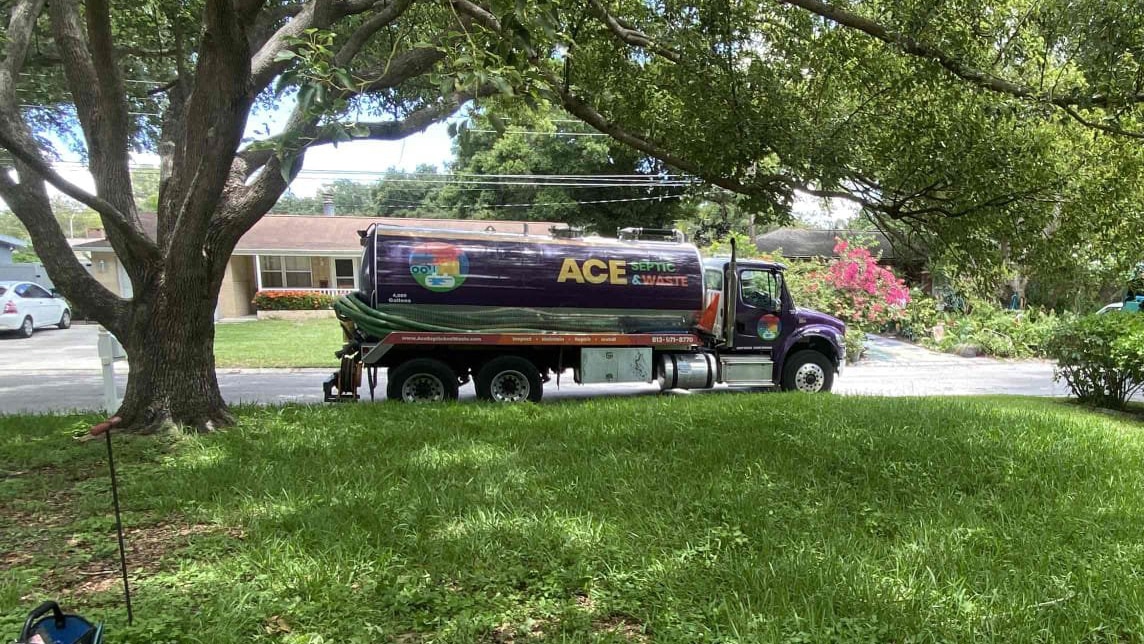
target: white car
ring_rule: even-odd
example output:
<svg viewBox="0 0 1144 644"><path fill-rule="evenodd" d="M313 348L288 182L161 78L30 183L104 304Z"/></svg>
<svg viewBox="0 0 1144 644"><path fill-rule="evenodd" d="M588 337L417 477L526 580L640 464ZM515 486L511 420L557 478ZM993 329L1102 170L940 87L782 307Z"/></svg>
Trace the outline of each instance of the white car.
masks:
<svg viewBox="0 0 1144 644"><path fill-rule="evenodd" d="M1121 311L1123 307L1123 302L1115 302L1107 305L1098 310L1096 314L1100 315L1105 314L1110 312Z"/></svg>
<svg viewBox="0 0 1144 644"><path fill-rule="evenodd" d="M34 329L55 326L65 330L71 323L71 314L70 307L64 299L36 283L12 281L14 282L0 282L0 331L17 331L20 336L26 338L32 336Z"/></svg>

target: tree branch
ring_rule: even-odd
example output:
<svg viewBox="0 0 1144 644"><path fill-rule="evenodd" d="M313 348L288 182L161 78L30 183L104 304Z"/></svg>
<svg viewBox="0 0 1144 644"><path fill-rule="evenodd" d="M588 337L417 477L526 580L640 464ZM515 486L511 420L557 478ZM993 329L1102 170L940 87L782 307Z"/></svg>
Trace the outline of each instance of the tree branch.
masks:
<svg viewBox="0 0 1144 644"><path fill-rule="evenodd" d="M600 0L588 0L589 7L594 15L614 34L621 40L630 45L642 48L658 55L674 63L680 63L682 59L679 53L669 48L658 45L651 38L641 31L626 26L608 12Z"/></svg>
<svg viewBox="0 0 1144 644"><path fill-rule="evenodd" d="M259 10L251 25L247 30L249 47L251 51L257 51L263 47L280 26L282 20L295 17L305 9L304 2L271 7Z"/></svg>
<svg viewBox="0 0 1144 644"><path fill-rule="evenodd" d="M288 185L281 172L280 160L270 147L260 147L242 152L232 173L232 184L223 209L227 213L214 224L220 236L224 233L227 243L234 243L275 204ZM476 96L494 95L498 91L490 85L472 93L460 93L440 102L428 105L411 113L401 120L361 124L368 127L370 133L359 140L398 140L445 120L457 112L461 106ZM300 171L306 150L314 146L331 143L337 140L334 126L314 128L311 122L309 131L291 135L305 141L293 166L293 176ZM240 181L257 173L254 179L248 186Z"/></svg>
<svg viewBox="0 0 1144 644"><path fill-rule="evenodd" d="M899 47L906 53L916 57L933 60L948 71L962 79L990 91L1062 107L1077 106L1108 106L1112 101L1111 97L1100 95L1085 96L1076 94L1060 95L1042 93L1030 87L1001 78L963 62L941 50L904 34L893 32L877 22L818 0L778 0L784 3L801 8L836 23L862 32L880 41ZM1144 92L1129 98L1133 102L1144 102Z"/></svg>
<svg viewBox="0 0 1144 644"><path fill-rule="evenodd" d="M355 58L362 48L377 32L395 21L409 8L414 0L391 0L379 12L372 16L356 29L342 46L335 56L334 64L339 67L348 65Z"/></svg>
<svg viewBox="0 0 1144 644"><path fill-rule="evenodd" d="M268 38L260 44L256 38L251 44L258 48L251 61L251 83L255 93L261 92L278 75L288 67L288 61L276 61L277 54L286 49L289 39L300 36L308 28L328 28L339 19L365 12L382 4L379 0L313 0L305 3L290 20L281 26ZM395 4L400 5L401 0L392 0L381 9L378 15L387 14ZM408 6L400 8L389 22L400 16ZM289 13L293 13L292 5Z"/></svg>
<svg viewBox="0 0 1144 644"><path fill-rule="evenodd" d="M68 243L62 230L51 209L51 204L42 180L35 178L25 178L18 184L9 177L7 170L0 169L0 195L31 235L35 249L56 284L70 301L81 306L114 333L121 333L121 324L126 308L124 302L96 280L80 262Z"/></svg>
<svg viewBox="0 0 1144 644"><path fill-rule="evenodd" d="M10 134L8 124L0 124L0 147L6 150L29 170L64 194L96 211L110 228L121 234L137 256L157 257L157 248L141 229L137 229L114 205L97 195L93 195L66 180L60 175L36 153L30 151Z"/></svg>
<svg viewBox="0 0 1144 644"><path fill-rule="evenodd" d="M709 172L697 164L676 155L647 138L630 132L608 119L587 102L566 88L559 77L545 66L535 51L530 48L525 52L532 63L549 85L549 89L567 111L597 130L622 143L713 184L741 194L773 196L774 187L787 184L787 178L779 175L766 175L755 178L750 184ZM502 33L502 27L498 19L490 12L469 0L452 0L453 5L460 11L494 33Z"/></svg>
<svg viewBox="0 0 1144 644"><path fill-rule="evenodd" d="M85 14L87 22L91 57L97 80L98 116L96 120L102 127L89 138L89 143L96 143L101 149L89 149L92 171L100 195L110 200L128 217L135 217L130 177L128 145L130 136L127 94L114 49L109 4L108 0L87 0Z"/></svg>
<svg viewBox="0 0 1144 644"><path fill-rule="evenodd" d="M368 79L364 87L356 92L345 91L340 95L345 99L359 93L366 93L394 87L409 79L429 72L435 64L444 59L445 55L435 48L423 47L402 52L391 60L386 62L378 69L371 69L363 70L357 74L363 78Z"/></svg>
<svg viewBox="0 0 1144 644"><path fill-rule="evenodd" d="M19 0L12 10L6 35L6 55L0 67L0 86L14 87L16 77L23 67L37 18L42 10L45 0Z"/></svg>
<svg viewBox="0 0 1144 644"><path fill-rule="evenodd" d="M34 154L35 143L11 139L15 129L9 129L4 145L25 164L58 189L99 212L108 231L109 239L129 273L139 270L142 263L156 257L156 249L146 234L138 217L131 187L129 167L127 116L122 83L114 69L97 70L97 61L104 66L112 59L108 8L105 2L95 1L88 8L88 19L97 41L89 48L76 0L54 0L48 4L53 35L64 62L64 71L86 141L90 169L96 186L96 197L66 182L48 166L38 154Z"/></svg>
<svg viewBox="0 0 1144 644"><path fill-rule="evenodd" d="M300 12L279 28L275 32L256 52L250 62L251 76L251 84L256 92L261 92L279 74L285 69L288 63L284 61L277 61L276 56L286 48L289 40L300 36L307 28L328 26L333 0L313 0L306 3Z"/></svg>
<svg viewBox="0 0 1144 644"><path fill-rule="evenodd" d="M187 99L182 126L175 142L171 176L162 189L160 212L175 218L164 246L168 251L175 248L174 239L203 239L214 211L214 207L226 184L230 163L218 161L232 159L239 145L253 98L249 84L250 64L246 35L230 0L207 0L204 15L205 27L194 76L194 86ZM177 246L187 254L176 261L185 262L201 261L201 255L196 259L196 244L181 243Z"/></svg>
<svg viewBox="0 0 1144 644"><path fill-rule="evenodd" d="M1137 139L1144 140L1144 133L1126 130L1113 126L1107 125L1089 120L1082 116L1078 111L1071 107L1067 106L1060 107L1072 118L1084 126L1090 128L1121 136Z"/></svg>

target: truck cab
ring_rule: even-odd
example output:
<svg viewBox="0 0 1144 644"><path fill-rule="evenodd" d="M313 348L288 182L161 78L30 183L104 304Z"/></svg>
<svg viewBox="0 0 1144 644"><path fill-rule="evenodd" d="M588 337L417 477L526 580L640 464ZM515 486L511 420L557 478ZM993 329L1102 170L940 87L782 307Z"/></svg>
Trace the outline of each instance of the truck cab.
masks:
<svg viewBox="0 0 1144 644"><path fill-rule="evenodd" d="M785 280L785 266L775 262L756 260L734 260L730 258L712 258L704 261L705 302L715 318L710 328L713 344L722 357L738 357L741 364L748 364L749 358L768 359L772 364L772 379L785 389L812 392L830 390L834 378L845 366L845 324L837 318L820 312L798 307L791 296Z"/></svg>

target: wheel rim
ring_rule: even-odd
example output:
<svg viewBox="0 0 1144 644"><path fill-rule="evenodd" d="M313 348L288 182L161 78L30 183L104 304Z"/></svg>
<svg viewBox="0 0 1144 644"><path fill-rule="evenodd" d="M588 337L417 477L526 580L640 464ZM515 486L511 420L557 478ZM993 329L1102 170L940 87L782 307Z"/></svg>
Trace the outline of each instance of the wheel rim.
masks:
<svg viewBox="0 0 1144 644"><path fill-rule="evenodd" d="M808 363L799 367L795 375L795 381L796 389L803 392L814 393L821 391L825 382L825 372L822 367L814 363Z"/></svg>
<svg viewBox="0 0 1144 644"><path fill-rule="evenodd" d="M405 381L402 387L402 397L405 402L436 402L444 400L445 394L445 387L441 380L432 374L416 374Z"/></svg>
<svg viewBox="0 0 1144 644"><path fill-rule="evenodd" d="M500 402L520 402L528 399L531 392L531 387L527 377L519 371L510 370L501 372L495 375L490 382L490 396L493 401Z"/></svg>
<svg viewBox="0 0 1144 644"><path fill-rule="evenodd" d="M70 313L66 311L65 311L63 315L61 324L65 325L65 326L69 324L70 322Z"/></svg>
<svg viewBox="0 0 1144 644"><path fill-rule="evenodd" d="M25 318L21 328L22 332L26 335L30 335L33 330L33 324L31 318Z"/></svg>

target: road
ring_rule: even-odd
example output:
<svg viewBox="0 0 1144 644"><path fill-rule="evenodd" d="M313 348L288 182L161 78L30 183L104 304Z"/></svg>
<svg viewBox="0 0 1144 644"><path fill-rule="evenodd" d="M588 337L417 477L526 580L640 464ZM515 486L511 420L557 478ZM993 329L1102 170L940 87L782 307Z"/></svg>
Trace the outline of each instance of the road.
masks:
<svg viewBox="0 0 1144 644"><path fill-rule="evenodd" d="M1043 361L1005 361L982 358L968 358L936 353L900 341L871 337L866 360L848 367L836 383L835 392L844 395L883 395L887 396L1005 394L1040 396L1058 396L1067 394L1063 385L1053 382L1053 364ZM96 345L96 327L78 325L67 331L45 330L28 339L0 338L0 413L45 412L98 409L102 404L102 383ZM265 370L223 369L218 374L222 394L230 403L321 403L323 380L333 369ZM559 389L552 382L545 389L546 400L609 396L659 395L655 385L574 385L568 373ZM126 381L124 362L116 364L120 393ZM461 388L462 399L474 398L472 385ZM384 398L384 372L377 393Z"/></svg>

